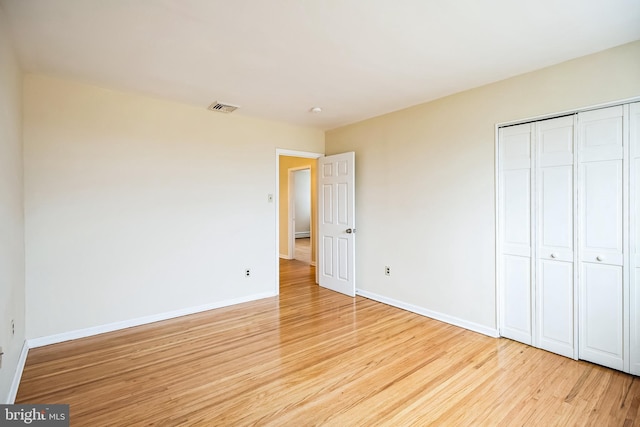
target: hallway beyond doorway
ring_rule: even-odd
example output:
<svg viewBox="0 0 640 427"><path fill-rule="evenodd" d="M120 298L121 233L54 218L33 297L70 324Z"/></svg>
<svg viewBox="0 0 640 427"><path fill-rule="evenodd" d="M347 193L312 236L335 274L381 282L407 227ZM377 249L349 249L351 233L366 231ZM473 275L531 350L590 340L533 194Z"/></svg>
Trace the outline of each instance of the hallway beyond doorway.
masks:
<svg viewBox="0 0 640 427"><path fill-rule="evenodd" d="M311 249L310 238L296 238L295 241L295 248L294 259L301 261L311 264Z"/></svg>

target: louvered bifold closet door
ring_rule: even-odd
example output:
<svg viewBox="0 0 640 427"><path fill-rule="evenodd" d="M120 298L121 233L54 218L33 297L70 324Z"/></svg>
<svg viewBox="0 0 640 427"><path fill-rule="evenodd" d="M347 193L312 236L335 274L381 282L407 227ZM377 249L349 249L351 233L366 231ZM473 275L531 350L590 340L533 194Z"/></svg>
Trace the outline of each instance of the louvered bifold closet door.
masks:
<svg viewBox="0 0 640 427"><path fill-rule="evenodd" d="M580 312L579 329L579 358L624 371L625 347L625 287L623 233L625 217L624 210L624 181L623 106L585 112L578 115L579 130L578 141L578 169L579 273Z"/></svg>
<svg viewBox="0 0 640 427"><path fill-rule="evenodd" d="M532 344L532 323L531 319L532 301L531 291L532 277L532 230L531 226L532 188L532 124L523 124L499 129L498 151L499 155L499 211L500 237L499 248L500 282L502 287L501 300L500 332L502 336L528 344Z"/></svg>
<svg viewBox="0 0 640 427"><path fill-rule="evenodd" d="M574 273L574 126L575 116L567 116L535 123L536 171L537 218L536 283L535 291L536 299L534 317L536 321L534 345L546 350L569 357L575 357L574 350Z"/></svg>
<svg viewBox="0 0 640 427"><path fill-rule="evenodd" d="M631 227L631 239L630 298L630 373L640 376L640 103L630 104L630 181L631 185L630 198L631 213L630 217Z"/></svg>

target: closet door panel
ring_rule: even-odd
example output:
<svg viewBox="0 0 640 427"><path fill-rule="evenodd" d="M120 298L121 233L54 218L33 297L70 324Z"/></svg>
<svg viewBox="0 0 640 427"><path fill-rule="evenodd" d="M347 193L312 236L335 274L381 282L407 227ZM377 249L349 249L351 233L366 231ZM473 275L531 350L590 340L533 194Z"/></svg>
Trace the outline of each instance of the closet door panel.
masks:
<svg viewBox="0 0 640 427"><path fill-rule="evenodd" d="M538 257L546 259L552 259L573 262L573 166L568 166L562 166L541 168L539 172L539 208L540 212L539 243Z"/></svg>
<svg viewBox="0 0 640 427"><path fill-rule="evenodd" d="M572 262L555 261L543 259L539 261L538 268L539 285L537 291L539 299L538 320L538 346L546 350L569 357L574 357L574 313L573 308L574 297L573 278L574 274Z"/></svg>
<svg viewBox="0 0 640 427"><path fill-rule="evenodd" d="M574 151L573 147L574 121L574 116L568 116L542 121L537 123L537 159L539 167L543 167L565 165L573 164Z"/></svg>
<svg viewBox="0 0 640 427"><path fill-rule="evenodd" d="M569 357L574 357L574 216L574 115L539 122L536 124L537 180L537 232L536 311L534 315L536 322L536 339L534 344L543 349Z"/></svg>
<svg viewBox="0 0 640 427"><path fill-rule="evenodd" d="M532 264L531 212L532 198L531 169L532 165L531 124L526 124L499 129L499 200L500 248L499 260L500 264L501 303L500 332L502 336L530 344L532 340L531 308Z"/></svg>
<svg viewBox="0 0 640 427"><path fill-rule="evenodd" d="M616 369L622 370L624 366L623 353L624 349L623 338L623 306L622 267L589 263L583 263L581 271L582 289L580 304L580 358Z"/></svg>
<svg viewBox="0 0 640 427"><path fill-rule="evenodd" d="M507 255L503 257L503 264L504 270L503 274L504 282L503 309L503 319L501 327L501 335L527 344L532 344L531 311L531 266L530 257L524 257Z"/></svg>
<svg viewBox="0 0 640 427"><path fill-rule="evenodd" d="M624 205L623 122L624 108L620 106L586 112L578 115L579 128L578 175L579 184L578 201L580 282L579 287L579 337L579 358L621 370L625 368L625 347L628 343L625 338L625 308L624 237L623 233L625 217L623 210Z"/></svg>
<svg viewBox="0 0 640 427"><path fill-rule="evenodd" d="M640 103L630 104L630 180L631 184L630 223L632 235L631 239L630 294L630 373L640 376Z"/></svg>
<svg viewBox="0 0 640 427"><path fill-rule="evenodd" d="M524 124L500 129L500 141L499 145L501 170L511 169L526 169L531 167L531 124Z"/></svg>
<svg viewBox="0 0 640 427"><path fill-rule="evenodd" d="M640 268L634 268L634 279L631 284L632 290L630 296L631 300L630 327L630 373L636 375L640 375Z"/></svg>
<svg viewBox="0 0 640 427"><path fill-rule="evenodd" d="M531 200L531 195L530 170L526 169L519 169L503 171L503 180L503 249L505 253L526 256L531 256L531 232L530 228L531 216L530 212Z"/></svg>
<svg viewBox="0 0 640 427"><path fill-rule="evenodd" d="M610 159L623 159L623 139L622 135L623 129L623 106L617 106L608 108L590 111L579 114L580 119L579 148L581 162L599 161Z"/></svg>
<svg viewBox="0 0 640 427"><path fill-rule="evenodd" d="M631 210L631 216L634 227L633 237L631 237L632 249L631 253L632 257L632 268L640 268L640 146L638 152L638 157L631 159L631 173L632 175L631 192L633 200ZM640 122L640 117L638 119Z"/></svg>
<svg viewBox="0 0 640 427"><path fill-rule="evenodd" d="M623 257L622 211L623 203L622 160L610 160L598 162L589 162L581 165L582 201L581 205L582 233L582 247L581 260L591 262L604 262L608 264L622 265Z"/></svg>

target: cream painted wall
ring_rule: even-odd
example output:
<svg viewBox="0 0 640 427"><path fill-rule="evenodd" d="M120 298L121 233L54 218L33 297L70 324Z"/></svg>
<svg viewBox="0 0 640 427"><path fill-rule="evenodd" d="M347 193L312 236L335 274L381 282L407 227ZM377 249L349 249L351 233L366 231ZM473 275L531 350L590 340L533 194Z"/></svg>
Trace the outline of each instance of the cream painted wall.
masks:
<svg viewBox="0 0 640 427"><path fill-rule="evenodd" d="M15 374L25 337L25 291L23 185L22 146L22 78L20 69L7 34L3 12L0 8L0 345L5 353L2 357L2 366L0 370L0 403L6 403L12 400L11 385ZM15 321L15 334L12 333L11 320Z"/></svg>
<svg viewBox="0 0 640 427"><path fill-rule="evenodd" d="M303 158L287 156L280 156L279 172L279 247L281 256L288 254L288 191L289 181L288 170L292 168L310 167L311 172L311 231L313 244L311 250L311 259L315 264L316 256L317 228L317 223L316 219L317 213L317 190L316 171L317 159ZM315 152L321 153L325 150Z"/></svg>
<svg viewBox="0 0 640 427"><path fill-rule="evenodd" d="M495 225L494 136L496 123L579 108L596 104L640 96L640 42L636 42L386 115L326 132L326 154L356 151L356 205L358 232L356 264L357 288L482 328L496 329ZM392 276L386 277L383 270L385 265L391 266Z"/></svg>
<svg viewBox="0 0 640 427"><path fill-rule="evenodd" d="M189 106L38 75L24 76L24 137L27 288L27 338L36 338L230 300L273 294L276 288L275 245L276 205L267 201L267 195L275 192L276 148L318 152L324 152L324 132L240 116L239 114L225 115ZM251 268L251 278L244 277L244 268Z"/></svg>

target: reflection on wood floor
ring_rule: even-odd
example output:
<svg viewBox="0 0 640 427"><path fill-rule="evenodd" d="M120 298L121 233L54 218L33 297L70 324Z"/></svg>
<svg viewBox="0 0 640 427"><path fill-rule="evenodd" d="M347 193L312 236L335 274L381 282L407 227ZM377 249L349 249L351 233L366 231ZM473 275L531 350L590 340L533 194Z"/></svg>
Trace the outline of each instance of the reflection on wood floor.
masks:
<svg viewBox="0 0 640 427"><path fill-rule="evenodd" d="M491 338L360 297L352 298L316 286L313 266L295 260L281 262L281 290L279 296L92 337L30 350L18 396L17 403L70 403L72 426L141 425L262 425L285 426L319 425L352 426L387 425L391 426L568 425L626 426L639 425L640 379L592 364L568 359L506 339Z"/></svg>
<svg viewBox="0 0 640 427"><path fill-rule="evenodd" d="M294 254L295 252L294 258L299 261L302 261L307 263L311 263L311 251L310 238L299 238L295 240L295 249Z"/></svg>

